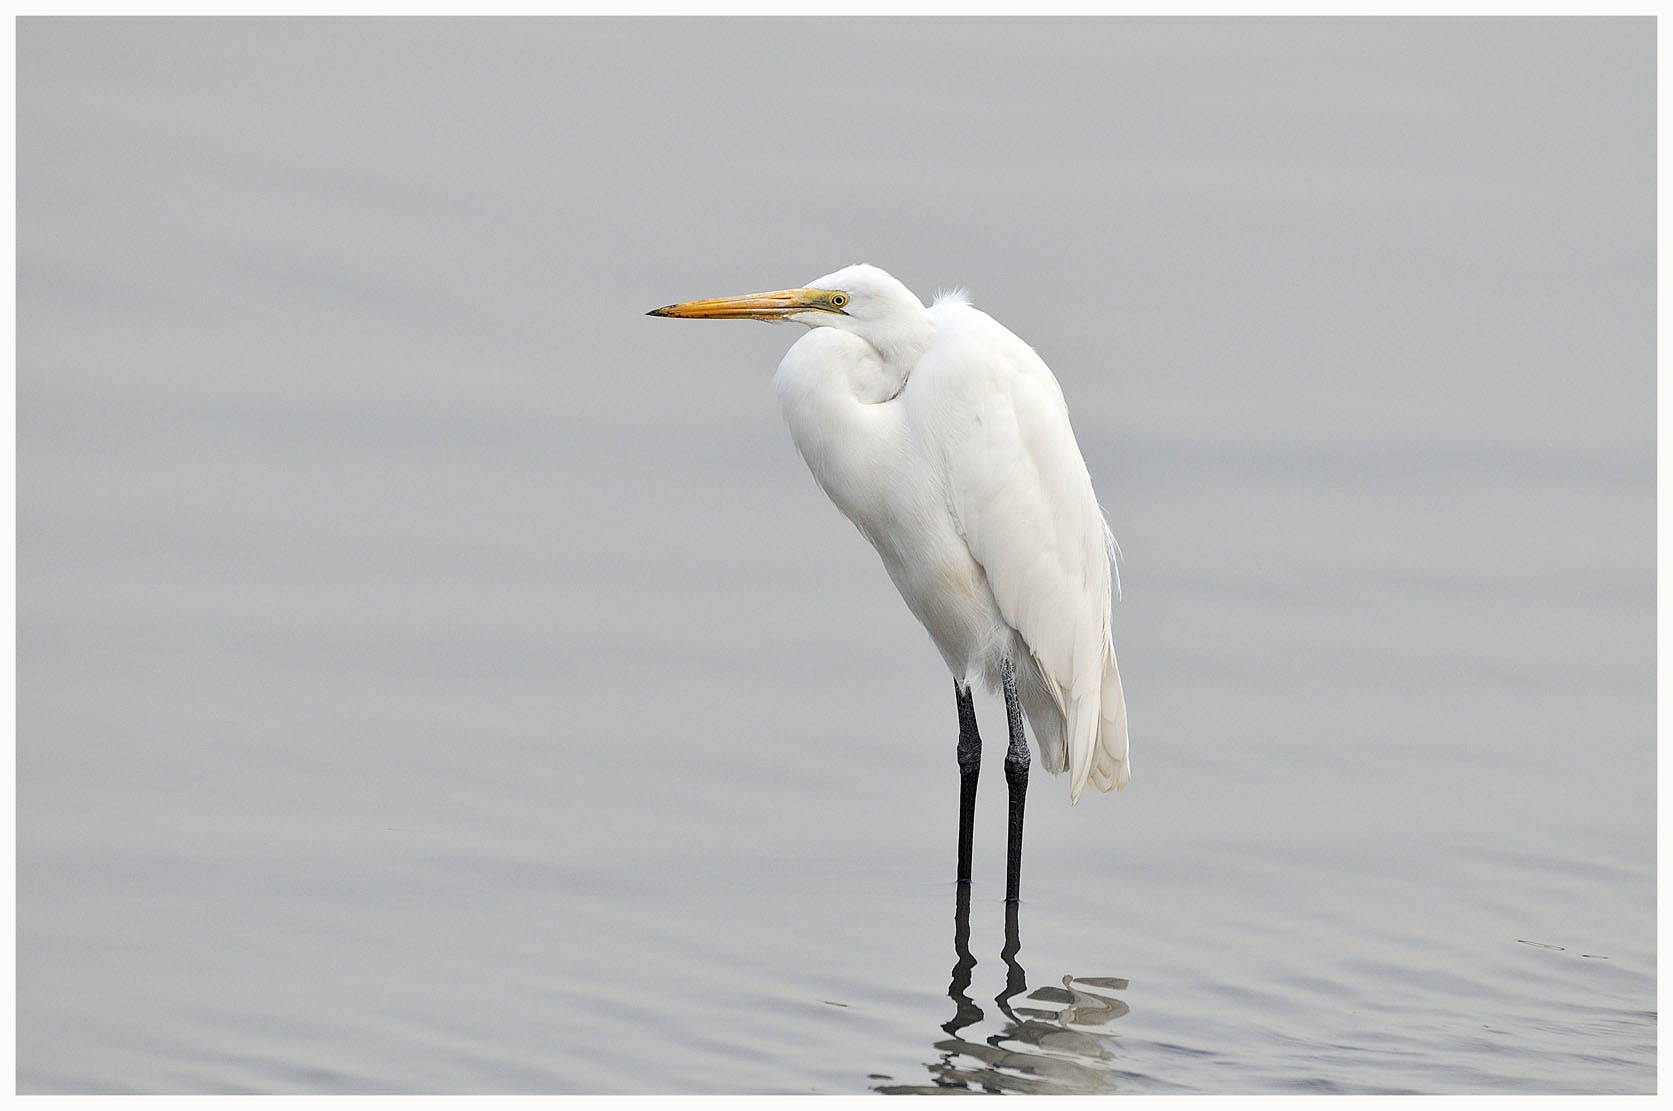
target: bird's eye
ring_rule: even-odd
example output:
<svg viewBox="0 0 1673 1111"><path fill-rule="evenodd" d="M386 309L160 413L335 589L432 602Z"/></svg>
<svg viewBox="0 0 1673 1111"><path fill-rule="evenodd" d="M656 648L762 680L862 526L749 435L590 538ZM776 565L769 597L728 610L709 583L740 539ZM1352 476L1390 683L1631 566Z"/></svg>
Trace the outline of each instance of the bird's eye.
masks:
<svg viewBox="0 0 1673 1111"><path fill-rule="evenodd" d="M848 294L839 292L833 294L829 301L835 308L842 308L846 306L849 300Z"/></svg>

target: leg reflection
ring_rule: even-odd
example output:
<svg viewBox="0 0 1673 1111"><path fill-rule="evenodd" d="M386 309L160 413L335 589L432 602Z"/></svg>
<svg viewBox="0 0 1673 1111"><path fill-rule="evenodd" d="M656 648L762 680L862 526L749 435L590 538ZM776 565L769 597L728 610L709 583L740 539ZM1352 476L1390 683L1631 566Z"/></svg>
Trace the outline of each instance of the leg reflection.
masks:
<svg viewBox="0 0 1673 1111"><path fill-rule="evenodd" d="M947 993L955 1007L954 1016L941 1027L950 1036L957 1037L961 1030L984 1019L984 1013L967 994L976 962L969 948L969 922L970 888L969 883L959 883L956 892L954 943L956 959Z"/></svg>
<svg viewBox="0 0 1673 1111"><path fill-rule="evenodd" d="M1000 954L1007 970L1005 990L996 997L995 1001L1002 1013L1013 1021L1019 1021L1011 1006L1011 1000L1027 990L1026 973L1017 958L1020 952L1019 903L1007 901L1005 908L1005 942Z"/></svg>
<svg viewBox="0 0 1673 1111"><path fill-rule="evenodd" d="M1126 990L1127 982L1120 978L1064 975L1058 985L1028 990L1026 973L1019 959L1021 948L1018 903L1010 902L1005 907L1005 938L1001 956L1006 970L1004 990L994 998L1004 1023L984 1038L979 1026L987 1016L968 994L977 963L970 949L970 892L967 884L958 884L955 892L954 941L955 961L946 994L955 1007L952 1018L940 1027L943 1037L933 1043L936 1059L925 1063L930 1083L900 1084L885 1076L874 1090L888 1094L947 1092L1086 1093L1113 1091L1117 1083L1115 1035L1102 1027L1128 1013L1126 1003L1104 992Z"/></svg>

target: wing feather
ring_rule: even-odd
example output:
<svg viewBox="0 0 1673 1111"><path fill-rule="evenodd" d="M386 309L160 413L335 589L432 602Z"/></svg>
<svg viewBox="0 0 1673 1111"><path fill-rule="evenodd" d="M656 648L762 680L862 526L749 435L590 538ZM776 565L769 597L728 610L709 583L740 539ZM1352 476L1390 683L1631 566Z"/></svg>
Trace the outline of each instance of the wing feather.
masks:
<svg viewBox="0 0 1673 1111"><path fill-rule="evenodd" d="M973 307L950 306L938 314L942 330L932 354L943 423L949 507L974 559L983 567L1001 615L1023 638L1062 716L1073 797L1090 777L1103 790L1125 781L1125 710L1116 676L1112 707L1105 677L1114 671L1110 616L1112 546L1109 532L1071 427L1060 387L1038 355L1016 336ZM1120 744L1100 744L1100 726L1119 707Z"/></svg>

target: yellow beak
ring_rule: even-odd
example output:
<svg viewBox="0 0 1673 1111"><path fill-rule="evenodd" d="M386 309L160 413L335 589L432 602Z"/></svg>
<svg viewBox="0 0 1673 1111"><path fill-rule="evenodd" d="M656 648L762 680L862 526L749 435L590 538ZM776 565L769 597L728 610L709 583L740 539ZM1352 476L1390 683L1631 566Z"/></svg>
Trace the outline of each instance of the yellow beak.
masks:
<svg viewBox="0 0 1673 1111"><path fill-rule="evenodd" d="M800 288L738 296L695 300L652 310L646 315L664 317L718 319L752 319L767 320L782 319L799 312L820 311L846 315L841 307L847 297L839 292L810 288Z"/></svg>

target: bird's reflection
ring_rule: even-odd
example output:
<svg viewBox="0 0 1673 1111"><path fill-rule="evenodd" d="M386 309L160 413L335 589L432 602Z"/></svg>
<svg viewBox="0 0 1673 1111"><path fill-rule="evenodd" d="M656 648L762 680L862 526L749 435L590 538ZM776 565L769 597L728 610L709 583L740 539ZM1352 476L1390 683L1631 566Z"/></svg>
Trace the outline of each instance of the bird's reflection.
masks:
<svg viewBox="0 0 1673 1111"><path fill-rule="evenodd" d="M1025 971L1017 957L1021 951L1017 903L1007 904L1002 958L1006 967L1005 989L994 999L1001 1028L984 1039L970 1029L985 1021L984 1009L968 995L976 962L969 948L969 887L961 884L955 902L954 946L956 958L947 992L955 1008L952 1017L940 1027L947 1037L933 1043L939 1059L927 1063L931 1084L880 1083L874 1090L887 1094L939 1094L959 1091L1026 1094L1103 1092L1115 1089L1115 1034L1101 1028L1129 1013L1127 1004L1106 992L1126 990L1126 979L1062 975L1059 986L1040 987L1029 993Z"/></svg>

